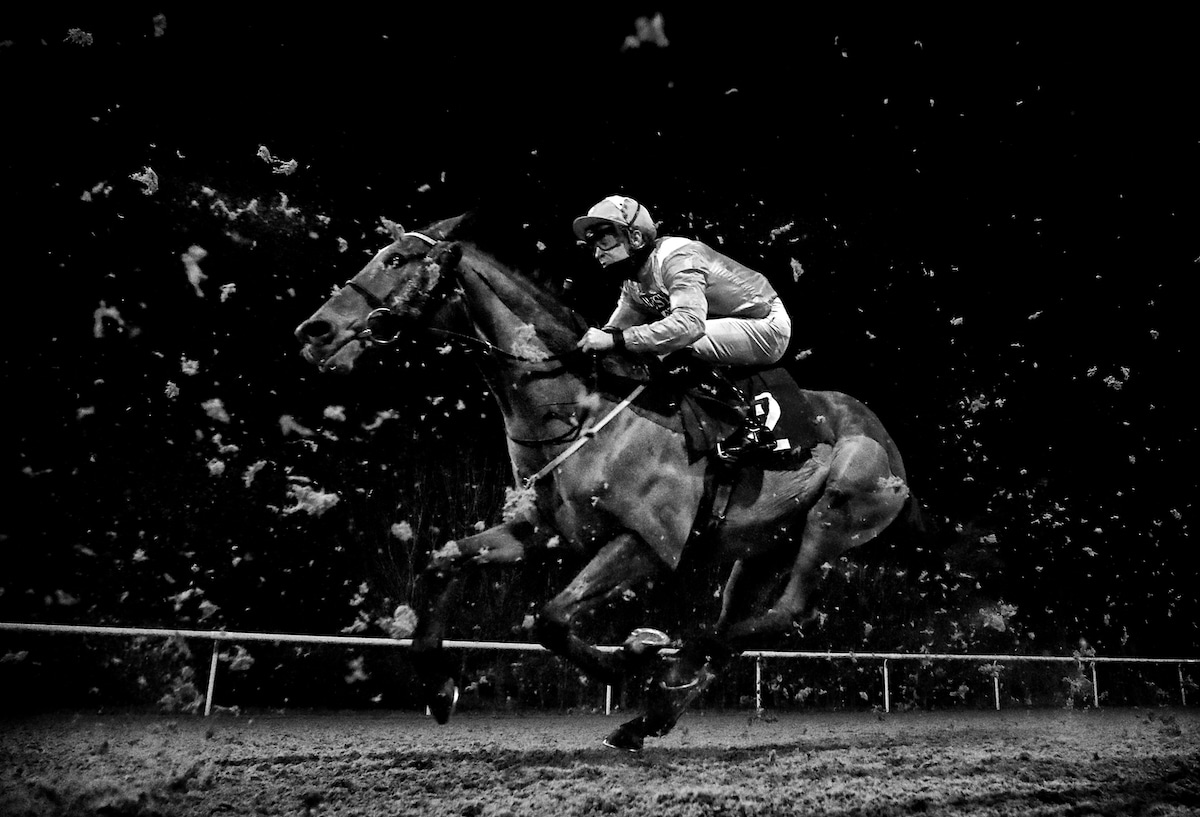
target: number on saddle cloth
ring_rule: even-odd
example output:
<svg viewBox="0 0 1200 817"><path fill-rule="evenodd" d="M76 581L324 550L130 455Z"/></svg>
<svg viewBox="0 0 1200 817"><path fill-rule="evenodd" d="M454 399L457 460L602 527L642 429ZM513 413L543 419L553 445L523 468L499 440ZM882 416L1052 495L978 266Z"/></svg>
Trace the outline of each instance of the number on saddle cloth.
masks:
<svg viewBox="0 0 1200 817"><path fill-rule="evenodd" d="M664 365L675 364L671 369L673 375L683 377L684 396L680 408L690 445L703 452L724 438L741 423L742 398L749 402L749 409L776 438L777 451L806 454L820 442L828 442L831 438L827 421L784 367L720 369L691 355L676 362L673 355L664 360Z"/></svg>
<svg viewBox="0 0 1200 817"><path fill-rule="evenodd" d="M830 443L835 439L828 420L813 402L811 393L802 390L788 372L781 366L749 371L734 382L753 402L752 408L774 435L781 450L787 450L802 458L806 456L820 443Z"/></svg>

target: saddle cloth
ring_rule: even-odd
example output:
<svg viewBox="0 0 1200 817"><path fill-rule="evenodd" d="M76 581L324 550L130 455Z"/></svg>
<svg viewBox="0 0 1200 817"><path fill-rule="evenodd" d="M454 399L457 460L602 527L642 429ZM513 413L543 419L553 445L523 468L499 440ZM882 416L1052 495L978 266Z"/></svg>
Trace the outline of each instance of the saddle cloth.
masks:
<svg viewBox="0 0 1200 817"><path fill-rule="evenodd" d="M600 374L606 390L616 395L628 391L629 383L649 381L650 387L632 407L634 411L684 434L690 458L693 462L713 453L717 444L728 437L742 425L742 417L729 401L729 396L712 386L712 365L690 356L680 363L668 358L665 368L672 372L617 366L601 368ZM779 444L776 454L759 461L764 468L791 462L798 454L802 459L820 441L821 419L810 399L782 366L763 369L727 369L725 375L751 403L751 408L773 432ZM680 365L688 369L681 375Z"/></svg>
<svg viewBox="0 0 1200 817"><path fill-rule="evenodd" d="M821 432L823 424L818 411L805 391L800 388L790 374L780 366L748 372L739 377L733 372L734 382L752 403L752 409L773 432L779 445L777 453L805 457L823 438Z"/></svg>

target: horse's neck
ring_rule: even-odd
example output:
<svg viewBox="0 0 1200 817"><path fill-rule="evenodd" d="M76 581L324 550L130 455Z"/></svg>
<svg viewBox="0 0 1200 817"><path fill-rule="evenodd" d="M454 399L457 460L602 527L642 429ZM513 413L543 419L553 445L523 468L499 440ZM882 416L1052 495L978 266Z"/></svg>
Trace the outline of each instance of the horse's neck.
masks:
<svg viewBox="0 0 1200 817"><path fill-rule="evenodd" d="M582 385L579 378L569 373L557 362L549 359L574 346L574 330L563 323L562 316L553 314L534 292L534 285L517 272L501 267L492 259L482 256L472 256L469 271L462 278L467 314L481 339L522 360L496 359L494 365L485 367L485 375L499 403L512 436L539 438L547 435L547 413L570 413L570 406L582 396Z"/></svg>
<svg viewBox="0 0 1200 817"><path fill-rule="evenodd" d="M468 314L483 338L510 353L535 359L549 357L573 345L577 332L570 324L569 312L520 272L503 266L489 256L474 250L470 253L467 274L462 277Z"/></svg>

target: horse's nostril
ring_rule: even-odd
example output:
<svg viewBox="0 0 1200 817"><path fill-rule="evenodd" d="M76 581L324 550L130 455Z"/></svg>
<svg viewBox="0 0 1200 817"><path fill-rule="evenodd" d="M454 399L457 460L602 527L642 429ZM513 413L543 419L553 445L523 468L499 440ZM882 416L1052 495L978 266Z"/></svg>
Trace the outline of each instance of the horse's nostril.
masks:
<svg viewBox="0 0 1200 817"><path fill-rule="evenodd" d="M296 337L303 342L320 341L329 338L332 334L332 326L328 321L322 320L311 320L300 326L296 331Z"/></svg>

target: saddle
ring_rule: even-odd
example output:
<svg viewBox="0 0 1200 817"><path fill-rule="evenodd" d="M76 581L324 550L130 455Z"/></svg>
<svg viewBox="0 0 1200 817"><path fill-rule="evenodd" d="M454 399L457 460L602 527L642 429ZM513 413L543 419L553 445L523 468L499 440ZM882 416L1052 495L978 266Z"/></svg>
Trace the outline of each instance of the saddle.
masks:
<svg viewBox="0 0 1200 817"><path fill-rule="evenodd" d="M724 521L726 509L737 483L750 470L792 470L807 459L817 444L833 440L826 418L822 416L810 397L781 365L763 368L719 368L684 349L663 359L627 354L607 355L597 360L597 387L613 396L625 397L638 383L648 386L630 409L651 420L683 434L691 463L708 457L702 497L686 548L716 531ZM741 395L750 400L751 408L773 432L781 448L746 467L725 464L715 454L716 447L744 423Z"/></svg>
<svg viewBox="0 0 1200 817"><path fill-rule="evenodd" d="M718 445L742 426L741 394L751 402L751 407L774 432L781 445L780 450L755 464L764 467L789 467L798 457L802 461L820 440L816 432L820 424L815 409L784 367L718 367L693 355L689 350L680 350L661 360L647 356L609 355L599 359L597 375L601 390L622 396L638 383L647 384L648 388L632 408L640 414L683 433L692 463L713 453Z"/></svg>

